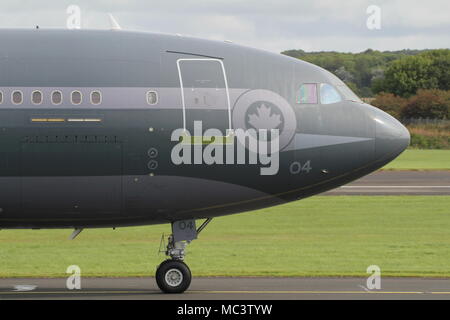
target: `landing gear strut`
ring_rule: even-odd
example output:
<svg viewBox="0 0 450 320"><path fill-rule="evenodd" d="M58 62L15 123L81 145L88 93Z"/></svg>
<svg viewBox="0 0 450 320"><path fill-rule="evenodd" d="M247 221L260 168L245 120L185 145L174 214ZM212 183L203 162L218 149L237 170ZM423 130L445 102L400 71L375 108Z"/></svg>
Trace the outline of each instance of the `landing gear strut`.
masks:
<svg viewBox="0 0 450 320"><path fill-rule="evenodd" d="M192 277L190 269L183 261L186 253L185 248L191 241L197 239L198 234L201 232L212 219L208 218L197 230L195 224L195 220L189 220L177 221L172 223L172 233L168 238L168 242L165 253L170 258L159 265L156 272L156 281L159 288L165 293L182 293L189 288Z"/></svg>

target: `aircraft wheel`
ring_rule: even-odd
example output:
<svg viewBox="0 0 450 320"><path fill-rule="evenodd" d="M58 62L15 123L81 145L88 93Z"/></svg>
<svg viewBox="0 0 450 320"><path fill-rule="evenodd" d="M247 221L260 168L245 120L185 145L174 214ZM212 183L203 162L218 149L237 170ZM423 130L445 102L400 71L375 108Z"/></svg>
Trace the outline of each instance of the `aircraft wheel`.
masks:
<svg viewBox="0 0 450 320"><path fill-rule="evenodd" d="M166 260L157 268L156 275L156 281L159 288L165 293L182 293L189 288L191 281L191 272L187 265L184 262L176 260Z"/></svg>

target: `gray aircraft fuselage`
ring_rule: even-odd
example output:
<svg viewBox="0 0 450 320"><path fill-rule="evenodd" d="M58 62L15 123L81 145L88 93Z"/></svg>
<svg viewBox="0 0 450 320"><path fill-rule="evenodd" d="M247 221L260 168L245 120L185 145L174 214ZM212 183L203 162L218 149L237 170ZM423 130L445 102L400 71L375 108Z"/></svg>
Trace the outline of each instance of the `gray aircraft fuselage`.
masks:
<svg viewBox="0 0 450 320"><path fill-rule="evenodd" d="M113 227L164 223L188 219L207 218L262 208L304 198L338 187L378 169L398 156L409 144L409 133L398 121L376 108L359 101L339 79L324 69L296 59L224 42L208 41L186 37L122 31L39 30L0 30L0 228L68 228ZM238 161L238 142L234 132L238 130L279 130L278 151L269 161L248 149L243 162ZM334 87L339 96L327 97L325 85Z"/></svg>

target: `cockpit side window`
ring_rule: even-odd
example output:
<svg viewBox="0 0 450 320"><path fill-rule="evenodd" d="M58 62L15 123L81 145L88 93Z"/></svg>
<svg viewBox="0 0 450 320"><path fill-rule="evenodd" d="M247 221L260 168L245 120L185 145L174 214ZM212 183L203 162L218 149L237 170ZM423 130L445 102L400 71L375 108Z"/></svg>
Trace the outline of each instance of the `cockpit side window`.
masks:
<svg viewBox="0 0 450 320"><path fill-rule="evenodd" d="M320 96L321 104L330 104L337 103L343 100L342 99L342 98L338 91L331 85L329 84L324 83L320 84Z"/></svg>
<svg viewBox="0 0 450 320"><path fill-rule="evenodd" d="M300 104L316 104L318 103L317 84L313 83L306 83L301 85L298 94L297 99L297 103Z"/></svg>

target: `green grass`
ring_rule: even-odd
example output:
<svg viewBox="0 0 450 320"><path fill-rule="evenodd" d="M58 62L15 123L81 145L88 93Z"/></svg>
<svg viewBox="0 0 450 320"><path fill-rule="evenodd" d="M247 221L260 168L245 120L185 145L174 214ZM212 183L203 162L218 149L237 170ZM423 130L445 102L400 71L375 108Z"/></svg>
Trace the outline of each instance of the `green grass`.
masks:
<svg viewBox="0 0 450 320"><path fill-rule="evenodd" d="M403 153L396 159L383 168L385 170L450 170L450 150L426 150L408 149Z"/></svg>
<svg viewBox="0 0 450 320"><path fill-rule="evenodd" d="M188 248L187 262L190 266L194 276L366 276L367 267L373 264L380 265L383 276L419 276L450 277L450 196L392 196L386 197L368 196L319 196L278 207L215 219ZM6 230L0 231L0 277L42 277L65 276L66 267L73 264L80 265L83 276L152 276L157 265L165 256L157 254L161 232L168 232L168 226L152 226L111 230L86 230L74 241L67 240L71 230L44 230L36 231Z"/></svg>

